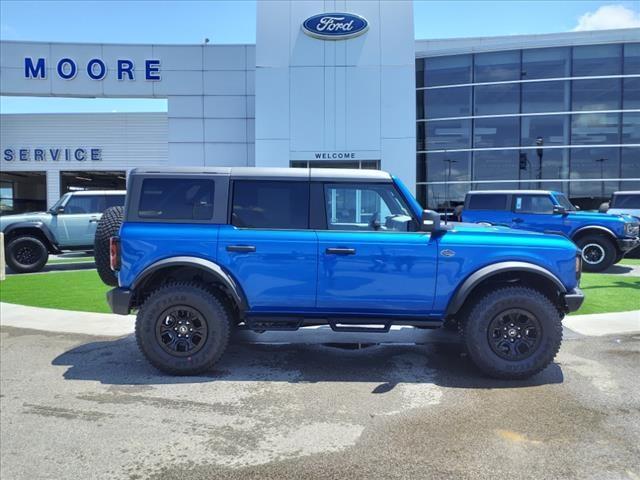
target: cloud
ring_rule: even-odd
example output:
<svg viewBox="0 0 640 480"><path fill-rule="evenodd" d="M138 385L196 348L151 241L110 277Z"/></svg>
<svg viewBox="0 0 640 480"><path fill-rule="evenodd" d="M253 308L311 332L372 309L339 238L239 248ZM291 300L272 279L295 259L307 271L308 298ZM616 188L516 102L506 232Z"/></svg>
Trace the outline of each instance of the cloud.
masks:
<svg viewBox="0 0 640 480"><path fill-rule="evenodd" d="M628 8L622 5L614 5L604 5L592 12L588 12L584 14L578 19L578 23L573 30L576 31L597 30L640 27L640 12Z"/></svg>

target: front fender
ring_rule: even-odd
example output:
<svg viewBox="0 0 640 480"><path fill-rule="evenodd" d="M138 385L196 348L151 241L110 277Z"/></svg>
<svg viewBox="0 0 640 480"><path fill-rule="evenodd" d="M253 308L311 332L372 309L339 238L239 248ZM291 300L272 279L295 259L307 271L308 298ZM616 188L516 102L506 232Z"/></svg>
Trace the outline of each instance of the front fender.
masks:
<svg viewBox="0 0 640 480"><path fill-rule="evenodd" d="M483 281L496 275L512 271L517 271L533 273L543 276L553 283L561 293L566 293L567 290L559 278L551 272L544 268L531 263L518 261L505 261L483 267L471 274L458 288L449 302L446 311L446 316L453 315L458 312L473 290L477 286Z"/></svg>
<svg viewBox="0 0 640 480"><path fill-rule="evenodd" d="M43 221L24 221L9 224L3 231L5 237L9 237L12 233L16 233L21 230L31 230L35 229L43 235L49 243L50 248L55 251L59 251L57 245L57 241L53 233Z"/></svg>

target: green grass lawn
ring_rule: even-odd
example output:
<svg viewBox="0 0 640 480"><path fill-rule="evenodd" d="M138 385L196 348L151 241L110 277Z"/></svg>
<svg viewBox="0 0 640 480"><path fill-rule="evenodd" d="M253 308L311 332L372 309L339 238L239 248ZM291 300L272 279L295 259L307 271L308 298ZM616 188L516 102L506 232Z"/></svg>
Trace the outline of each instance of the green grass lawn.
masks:
<svg viewBox="0 0 640 480"><path fill-rule="evenodd" d="M623 258L620 263L620 264L625 265L640 265L640 259L630 258Z"/></svg>
<svg viewBox="0 0 640 480"><path fill-rule="evenodd" d="M17 275L8 275L5 281L0 282L0 301L17 304L41 307L106 313L110 311L105 296L106 291L111 288L103 284L95 270L78 271Z"/></svg>
<svg viewBox="0 0 640 480"><path fill-rule="evenodd" d="M11 303L42 307L95 312L109 312L105 296L106 291L110 288L102 283L95 270L76 271L21 275L9 275L5 281L0 283L0 301ZM585 273L582 278L581 285L586 297L585 303L576 314L600 313L636 310L640 309L640 278L608 274L593 274Z"/></svg>

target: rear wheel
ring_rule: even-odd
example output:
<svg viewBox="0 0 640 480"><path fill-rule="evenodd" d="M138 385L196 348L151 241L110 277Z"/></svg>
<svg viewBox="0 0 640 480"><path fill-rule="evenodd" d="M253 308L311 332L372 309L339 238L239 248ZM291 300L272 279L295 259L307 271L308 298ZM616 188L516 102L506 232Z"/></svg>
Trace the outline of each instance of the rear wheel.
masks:
<svg viewBox="0 0 640 480"><path fill-rule="evenodd" d="M581 254L583 263L583 269L588 272L601 272L607 269L615 263L618 253L616 248L611 240L601 235L588 235L579 239L576 243L581 250Z"/></svg>
<svg viewBox="0 0 640 480"><path fill-rule="evenodd" d="M139 347L150 363L163 372L174 375L195 375L209 371L226 350L232 325L228 311L217 297L196 283L171 283L158 289L147 298L138 313L136 321L136 337Z"/></svg>
<svg viewBox="0 0 640 480"><path fill-rule="evenodd" d="M115 206L105 210L98 224L94 240L94 257L97 271L102 281L106 284L112 286L118 286L117 274L110 268L110 255L109 248L110 238L118 234L123 219L124 209L122 206Z"/></svg>
<svg viewBox="0 0 640 480"><path fill-rule="evenodd" d="M49 253L47 248L43 242L38 238L34 236L24 235L9 241L6 248L6 263L15 273L30 273L39 271L44 267L47 262Z"/></svg>
<svg viewBox="0 0 640 480"><path fill-rule="evenodd" d="M461 323L461 333L470 357L477 367L487 375L502 379L522 379L530 377L541 371L551 363L559 350L562 338L561 316L557 309L547 297L539 292L528 288L515 286L502 288L491 292L482 297L471 307L468 319Z"/></svg>

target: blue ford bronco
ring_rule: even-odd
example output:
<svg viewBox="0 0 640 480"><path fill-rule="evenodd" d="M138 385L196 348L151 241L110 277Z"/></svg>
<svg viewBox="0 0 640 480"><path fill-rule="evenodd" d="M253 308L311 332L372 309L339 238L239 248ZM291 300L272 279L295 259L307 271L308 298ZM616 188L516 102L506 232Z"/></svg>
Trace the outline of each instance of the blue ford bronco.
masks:
<svg viewBox="0 0 640 480"><path fill-rule="evenodd" d="M467 193L461 219L465 222L507 226L513 228L549 233L561 234L571 239L580 248L585 272L599 272L605 270L622 259L626 253L640 245L638 220L628 215L616 215L594 212L581 212L574 207L563 193L554 191L534 190L496 190L492 191L471 191Z"/></svg>
<svg viewBox="0 0 640 480"><path fill-rule="evenodd" d="M446 325L458 327L471 359L486 375L507 379L526 378L542 370L553 360L561 345L563 315L579 308L584 298L579 286L581 261L574 243L564 237L498 227L458 224L443 225L436 211L423 210L402 182L382 171L327 169L200 168L161 171L136 169L130 175L125 212L117 209L104 212L102 234L110 233L110 261L119 285L106 294L112 311L123 315L137 309L136 338L141 351L155 367L170 374L191 375L208 371L222 356L234 327L255 330L294 330L306 326L328 324L335 332L387 332L393 324L432 329Z"/></svg>

